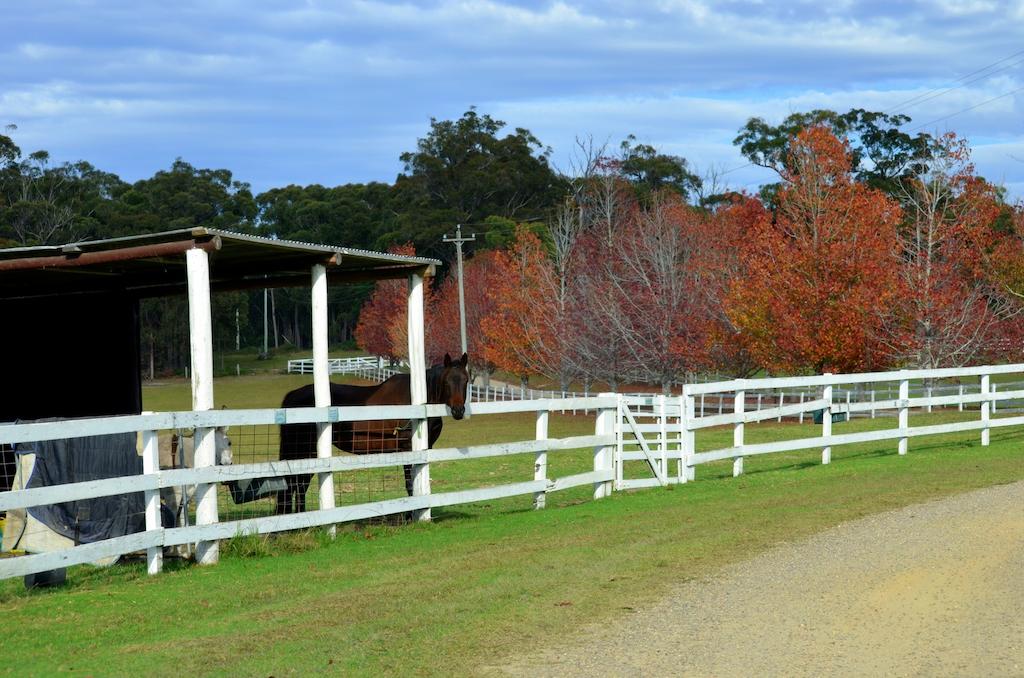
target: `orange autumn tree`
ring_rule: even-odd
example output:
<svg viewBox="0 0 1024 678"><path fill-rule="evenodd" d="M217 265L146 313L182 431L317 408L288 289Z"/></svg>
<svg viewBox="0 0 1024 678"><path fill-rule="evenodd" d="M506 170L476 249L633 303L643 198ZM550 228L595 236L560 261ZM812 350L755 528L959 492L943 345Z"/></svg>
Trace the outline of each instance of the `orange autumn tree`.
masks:
<svg viewBox="0 0 1024 678"><path fill-rule="evenodd" d="M519 227L511 249L499 253L501 267L506 272L490 291L494 310L480 322L485 338L484 357L500 369L520 376L524 381L528 375L538 373L559 379L564 390L577 363L574 359L573 322L574 305L561 295L561 280L541 240L526 228Z"/></svg>
<svg viewBox="0 0 1024 678"><path fill-rule="evenodd" d="M496 365L488 359L484 350L486 342L481 325L484 318L496 311L497 302L492 291L500 286L507 277L508 258L496 251L484 251L468 259L463 266L467 345L472 370L488 377L495 371ZM439 362L447 351L454 357L461 346L461 336L459 310L458 283L456 275L452 272L434 295L431 307L431 317L428 330L428 350L434 349L427 358Z"/></svg>
<svg viewBox="0 0 1024 678"><path fill-rule="evenodd" d="M860 371L877 365L879 353L876 339L882 313L899 295L901 282L894 269L897 259L896 228L901 216L900 207L884 194L852 181L849 148L824 126L805 129L793 139L774 218L767 213L755 222L747 241L745 274L731 285L725 301L727 315L739 332L738 337L759 363L771 371Z"/></svg>

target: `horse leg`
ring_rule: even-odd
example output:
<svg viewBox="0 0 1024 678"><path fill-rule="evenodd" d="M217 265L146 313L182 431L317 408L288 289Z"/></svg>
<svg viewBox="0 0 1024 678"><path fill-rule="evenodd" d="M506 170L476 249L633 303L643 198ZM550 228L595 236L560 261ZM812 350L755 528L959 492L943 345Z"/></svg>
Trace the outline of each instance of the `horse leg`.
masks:
<svg viewBox="0 0 1024 678"><path fill-rule="evenodd" d="M402 468L404 472L405 488L407 492L407 496L413 496L413 482L412 465L406 465Z"/></svg>
<svg viewBox="0 0 1024 678"><path fill-rule="evenodd" d="M306 512L306 493L311 481L311 475L301 475L299 476L294 476L296 484L294 492L295 498L295 512Z"/></svg>

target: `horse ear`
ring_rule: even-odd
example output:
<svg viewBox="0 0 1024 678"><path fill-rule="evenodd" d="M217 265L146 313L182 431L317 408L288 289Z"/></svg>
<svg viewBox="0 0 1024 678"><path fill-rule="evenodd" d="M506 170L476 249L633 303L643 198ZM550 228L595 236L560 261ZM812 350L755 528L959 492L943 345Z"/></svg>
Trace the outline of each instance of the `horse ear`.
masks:
<svg viewBox="0 0 1024 678"><path fill-rule="evenodd" d="M462 367L466 367L468 364L468 353L463 353L460 361Z"/></svg>
<svg viewBox="0 0 1024 678"><path fill-rule="evenodd" d="M452 363L452 361L449 354L447 352L444 357L444 367L450 367Z"/></svg>

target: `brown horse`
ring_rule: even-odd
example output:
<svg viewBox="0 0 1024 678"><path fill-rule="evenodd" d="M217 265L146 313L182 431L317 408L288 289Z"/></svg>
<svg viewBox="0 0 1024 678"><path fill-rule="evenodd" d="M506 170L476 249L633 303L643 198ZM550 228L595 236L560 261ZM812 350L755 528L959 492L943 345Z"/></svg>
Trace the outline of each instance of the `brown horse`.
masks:
<svg viewBox="0 0 1024 678"><path fill-rule="evenodd" d="M334 423L332 427L332 443L337 448L354 454L411 451L412 430L408 420L389 420L385 421L351 421ZM427 403L448 405L455 420L463 419L465 411L465 397L469 379L467 368L468 356L464 353L459 361L454 361L446 354L443 364L435 365L426 371ZM335 406L410 405L410 374L398 374L375 386L356 386L330 383L331 404ZM284 460L316 457L316 424L281 424L279 459ZM277 513L305 512L305 494L311 481L311 474L287 476L288 489L278 492ZM283 408L315 406L313 386L307 385L287 393L282 403ZM431 416L428 420L428 447L432 447L442 431L442 418ZM407 494L412 495L411 466L405 465L404 471Z"/></svg>

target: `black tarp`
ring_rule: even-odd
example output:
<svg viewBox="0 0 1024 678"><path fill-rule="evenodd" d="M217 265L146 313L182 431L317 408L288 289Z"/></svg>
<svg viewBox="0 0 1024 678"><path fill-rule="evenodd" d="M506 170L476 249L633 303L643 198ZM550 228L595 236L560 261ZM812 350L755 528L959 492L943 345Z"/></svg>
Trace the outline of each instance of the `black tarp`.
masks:
<svg viewBox="0 0 1024 678"><path fill-rule="evenodd" d="M32 453L36 455L34 469L26 487L32 488L142 474L142 460L136 449L136 433L126 433L17 444L17 454ZM30 514L56 532L78 543L88 543L142 531L145 525L143 492L131 493L29 508Z"/></svg>

